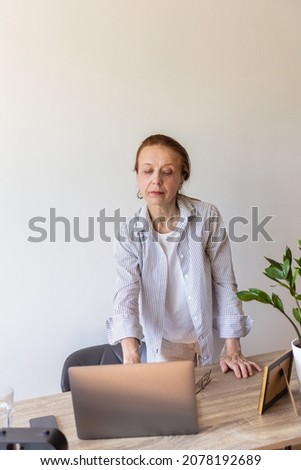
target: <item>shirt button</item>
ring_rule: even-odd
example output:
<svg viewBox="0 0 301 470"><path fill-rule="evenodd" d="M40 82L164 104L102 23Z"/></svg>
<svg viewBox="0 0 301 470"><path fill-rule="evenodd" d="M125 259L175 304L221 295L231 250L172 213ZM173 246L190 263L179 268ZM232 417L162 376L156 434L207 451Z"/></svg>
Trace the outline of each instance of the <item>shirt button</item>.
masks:
<svg viewBox="0 0 301 470"><path fill-rule="evenodd" d="M188 274L185 274L184 278L185 277L186 280L188 278Z"/></svg>
<svg viewBox="0 0 301 470"><path fill-rule="evenodd" d="M188 300L191 300L193 298L190 296L188 296Z"/></svg>

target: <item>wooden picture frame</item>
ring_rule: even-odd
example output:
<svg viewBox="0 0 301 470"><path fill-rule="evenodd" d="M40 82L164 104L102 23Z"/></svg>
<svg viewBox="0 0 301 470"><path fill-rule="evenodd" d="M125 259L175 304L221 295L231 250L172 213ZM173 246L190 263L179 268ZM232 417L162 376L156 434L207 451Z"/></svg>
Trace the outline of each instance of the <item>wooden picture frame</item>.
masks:
<svg viewBox="0 0 301 470"><path fill-rule="evenodd" d="M262 383L259 400L258 409L258 414L263 414L270 406L287 393L291 394L289 399L293 400L289 385L293 362L293 354L291 349L274 360L268 365L264 367L263 374ZM294 402L292 400L293 405L294 407Z"/></svg>

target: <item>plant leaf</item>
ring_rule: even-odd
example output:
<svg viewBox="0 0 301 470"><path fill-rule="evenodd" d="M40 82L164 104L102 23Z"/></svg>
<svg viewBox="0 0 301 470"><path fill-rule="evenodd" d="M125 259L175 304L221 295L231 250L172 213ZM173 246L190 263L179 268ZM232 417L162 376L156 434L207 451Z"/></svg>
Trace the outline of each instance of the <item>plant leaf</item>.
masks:
<svg viewBox="0 0 301 470"><path fill-rule="evenodd" d="M249 288L249 291L257 295L261 292L262 292L260 289L256 288Z"/></svg>
<svg viewBox="0 0 301 470"><path fill-rule="evenodd" d="M270 297L267 293L259 289L255 288L251 288L247 291L242 291L237 294L240 299L244 301L249 301L254 300L258 301L262 303L269 304L273 305L272 299Z"/></svg>
<svg viewBox="0 0 301 470"><path fill-rule="evenodd" d="M269 277L274 280L281 279L285 279L286 277L283 272L283 269L281 269L281 270L273 266L271 266L267 268L266 267L265 272L268 276Z"/></svg>
<svg viewBox="0 0 301 470"><path fill-rule="evenodd" d="M258 294L258 296L257 300L260 302L268 304L273 304L271 297L265 292L264 291L260 291Z"/></svg>
<svg viewBox="0 0 301 470"><path fill-rule="evenodd" d="M293 315L297 322L301 325L301 310L298 308L296 307L292 309L292 311Z"/></svg>
<svg viewBox="0 0 301 470"><path fill-rule="evenodd" d="M291 270L291 262L287 257L284 261L283 266L283 272L284 278L288 278Z"/></svg>
<svg viewBox="0 0 301 470"><path fill-rule="evenodd" d="M301 258L298 259L294 258L294 259L298 265L300 268L301 266Z"/></svg>
<svg viewBox="0 0 301 470"><path fill-rule="evenodd" d="M286 247L285 258L283 259L287 259L291 265L292 259L292 254L291 250L288 246Z"/></svg>
<svg viewBox="0 0 301 470"><path fill-rule="evenodd" d="M250 288L249 291L256 295L255 301L256 300L265 303L273 304L272 303L272 301L269 295L265 292L257 288Z"/></svg>
<svg viewBox="0 0 301 470"><path fill-rule="evenodd" d="M281 311L283 314L284 312L284 308L283 303L279 296L277 294L273 293L272 294L272 300L274 307Z"/></svg>
<svg viewBox="0 0 301 470"><path fill-rule="evenodd" d="M257 298L256 294L251 292L252 291L239 291L238 293L237 291L237 296L240 300L244 301L248 301L257 300Z"/></svg>
<svg viewBox="0 0 301 470"><path fill-rule="evenodd" d="M295 268L292 279L290 283L292 289L295 290L296 286L296 280L298 275L300 275L300 270L299 268Z"/></svg>
<svg viewBox="0 0 301 470"><path fill-rule="evenodd" d="M264 258L270 263L270 265L282 271L282 263L279 262L267 257Z"/></svg>

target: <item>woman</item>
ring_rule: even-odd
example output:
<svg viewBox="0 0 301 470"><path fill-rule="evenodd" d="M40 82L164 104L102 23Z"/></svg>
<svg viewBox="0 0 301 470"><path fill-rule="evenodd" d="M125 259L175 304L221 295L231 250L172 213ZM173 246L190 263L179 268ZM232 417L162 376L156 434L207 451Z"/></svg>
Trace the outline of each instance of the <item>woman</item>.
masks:
<svg viewBox="0 0 301 470"><path fill-rule="evenodd" d="M211 204L181 195L182 184L190 177L190 161L187 152L182 145L170 137L158 134L144 139L137 152L135 166L139 190L138 197L144 199L146 203L133 217L122 225L115 247L115 258L117 273L117 287L113 305L113 314L107 321L107 331L110 344L121 342L125 363L140 363L139 346L142 340L146 341L148 362L188 359L194 361L196 357L203 365L217 361L216 352L220 357L220 366L223 373L232 369L237 377L250 377L254 369L261 370L257 364L246 359L241 352L240 338L249 333L252 323L251 318L243 314L241 304L236 295L236 283L233 271L229 241L218 210ZM224 344L222 350L217 344L222 338Z"/></svg>

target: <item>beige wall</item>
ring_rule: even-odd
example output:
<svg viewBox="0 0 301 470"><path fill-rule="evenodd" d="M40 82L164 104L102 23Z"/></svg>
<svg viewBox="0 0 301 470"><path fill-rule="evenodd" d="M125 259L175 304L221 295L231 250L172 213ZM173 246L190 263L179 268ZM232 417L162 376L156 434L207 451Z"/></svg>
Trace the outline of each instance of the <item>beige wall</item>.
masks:
<svg viewBox="0 0 301 470"><path fill-rule="evenodd" d="M110 313L114 287L114 270L112 262L112 244L101 240L96 230L95 241L78 243L71 234L71 242L64 242L63 223L58 230L56 243L49 241L49 208L56 208L56 214L71 219L79 216L81 236L86 236L88 216L95 219L102 208L111 217L119 207L123 215L129 215L137 207L135 178L132 169L136 148L144 137L155 132L170 134L182 142L190 153L193 171L186 193L217 204L227 224L237 216L250 220L251 208L258 207L260 221L267 215L275 216L265 227L274 241L269 243L260 234L257 242L251 239L251 225L236 224L236 236L249 235L244 243L232 242L233 257L239 288L269 286L261 273L265 266L263 255L280 258L286 244L295 245L301 234L300 215L301 30L300 26L301 2L291 0L88 0L0 0L0 44L1 66L0 78L1 160L0 183L1 198L0 267L1 350L0 379L15 387L17 399L59 391L60 372L65 357L75 349L106 341L105 320ZM278 313L256 304L247 304L244 309L254 317L254 329L242 343L247 354L289 347L294 333ZM28 228L28 221L35 216L46 217L47 240L40 243L28 242L28 236L39 236ZM106 234L112 234L112 223L107 223Z"/></svg>

